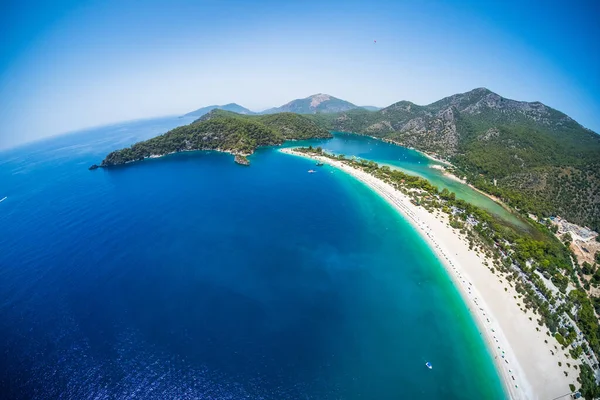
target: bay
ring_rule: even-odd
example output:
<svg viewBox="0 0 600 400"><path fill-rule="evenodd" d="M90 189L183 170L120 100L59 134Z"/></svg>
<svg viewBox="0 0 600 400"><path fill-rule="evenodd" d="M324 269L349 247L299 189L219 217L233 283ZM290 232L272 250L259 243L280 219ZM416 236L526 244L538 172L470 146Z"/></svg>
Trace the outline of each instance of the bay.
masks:
<svg viewBox="0 0 600 400"><path fill-rule="evenodd" d="M184 153L117 168L88 171L87 166L100 161L107 152L153 136L190 120L163 118L108 126L59 137L0 153L0 198L8 196L0 205L0 308L1 391L11 398L140 398L291 399L504 398L491 358L465 306L439 262L410 225L372 191L349 176L324 166L313 175L306 172L314 166L310 161L281 154L274 148L259 149L252 157L249 169L234 164L230 155L211 152ZM433 363L433 371L425 368L425 361Z"/></svg>

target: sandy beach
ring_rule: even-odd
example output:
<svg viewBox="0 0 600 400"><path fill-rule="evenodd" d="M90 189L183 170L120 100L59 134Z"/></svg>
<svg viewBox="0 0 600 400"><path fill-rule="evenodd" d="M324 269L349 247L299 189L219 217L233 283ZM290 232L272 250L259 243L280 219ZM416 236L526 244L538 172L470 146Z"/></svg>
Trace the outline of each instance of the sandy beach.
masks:
<svg viewBox="0 0 600 400"><path fill-rule="evenodd" d="M512 399L552 399L569 393L569 384L580 385L575 381L580 372L574 367L579 361L571 359L554 338L547 334L547 328L536 323L539 317L530 311L524 312L519 303L520 296L497 271L493 273L484 263L492 264L483 254L470 249L465 237L449 225L447 215L440 211L431 213L424 209L411 203L410 198L390 185L365 172L333 159L296 152L292 149L279 149L284 153L318 160L350 174L376 192L406 218L426 241L435 253L464 300L474 319L494 361L508 397Z"/></svg>

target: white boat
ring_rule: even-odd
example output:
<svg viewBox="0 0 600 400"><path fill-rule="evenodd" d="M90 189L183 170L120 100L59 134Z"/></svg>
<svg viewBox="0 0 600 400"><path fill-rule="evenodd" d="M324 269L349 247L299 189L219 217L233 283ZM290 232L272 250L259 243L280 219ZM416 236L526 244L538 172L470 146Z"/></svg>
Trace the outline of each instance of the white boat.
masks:
<svg viewBox="0 0 600 400"><path fill-rule="evenodd" d="M316 171L311 169L311 170L308 171L308 173L315 173Z"/></svg>
<svg viewBox="0 0 600 400"><path fill-rule="evenodd" d="M426 365L428 369L432 369L432 364L430 362L426 362L425 366Z"/></svg>
<svg viewBox="0 0 600 400"><path fill-rule="evenodd" d="M4 200L8 198L6 197L5 197L1 199L0 202L4 201Z"/></svg>

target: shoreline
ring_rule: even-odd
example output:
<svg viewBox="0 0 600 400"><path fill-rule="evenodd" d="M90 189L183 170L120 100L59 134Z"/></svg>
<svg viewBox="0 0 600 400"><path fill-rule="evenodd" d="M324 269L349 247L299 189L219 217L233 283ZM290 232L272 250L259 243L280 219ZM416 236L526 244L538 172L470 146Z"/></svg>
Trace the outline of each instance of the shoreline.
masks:
<svg viewBox="0 0 600 400"><path fill-rule="evenodd" d="M443 159L435 154L430 154L421 150L416 149L412 147L408 147L392 139L378 138L371 136L371 137L375 139L385 141L383 142L389 143L415 151L429 159L438 163L449 166L453 166L450 162Z"/></svg>
<svg viewBox="0 0 600 400"><path fill-rule="evenodd" d="M509 211L511 211L507 204L497 197L491 194L487 193L480 189L469 183L465 180L450 172L444 167L439 165L434 164L429 166L430 168L438 170L442 172L444 176L450 179L461 183L467 186L473 190L487 197ZM425 153L422 153L427 157L433 160L440 161L430 156ZM454 166L448 162L443 162L448 166Z"/></svg>
<svg viewBox="0 0 600 400"><path fill-rule="evenodd" d="M484 263L491 263L485 257L470 249L464 238L459 236L458 231L448 225L447 215L441 212L432 213L410 202L410 198L390 185L359 169L350 166L338 160L296 152L292 149L278 149L283 153L323 162L352 176L374 191L385 201L404 217L426 242L437 258L464 301L494 363L506 396L513 399L553 398L568 393L568 383L575 383L576 371L568 379L557 362L564 364L570 361L557 350L553 356L551 346L558 344L554 338L545 335L546 327L538 328L537 315L521 311L516 290L506 283L504 277L495 275Z"/></svg>
<svg viewBox="0 0 600 400"><path fill-rule="evenodd" d="M123 163L119 164L103 165L102 163L98 165L94 163L90 169L95 166L93 169L102 168L112 168L126 165L135 163L139 163L143 162L147 160L151 160L164 158L172 155L190 152L203 152L205 151L223 153L233 155L234 157L238 156L247 157L254 153L247 153L235 152L231 150L225 150L218 148L216 149L195 149L176 151L171 152L163 154L152 154L139 160L135 160L127 161Z"/></svg>
<svg viewBox="0 0 600 400"><path fill-rule="evenodd" d="M481 190L477 188L463 179L447 170L446 167L454 167L454 165L449 161L443 159L436 154L432 154L410 147L408 147L398 142L391 139L385 139L369 136L374 139L378 140L411 150L413 150L430 160L439 164L428 165L431 168L442 171L443 175L449 179L459 182L467 186L497 203L506 209L509 210L508 206L501 200L497 197ZM352 132L347 132L353 134Z"/></svg>

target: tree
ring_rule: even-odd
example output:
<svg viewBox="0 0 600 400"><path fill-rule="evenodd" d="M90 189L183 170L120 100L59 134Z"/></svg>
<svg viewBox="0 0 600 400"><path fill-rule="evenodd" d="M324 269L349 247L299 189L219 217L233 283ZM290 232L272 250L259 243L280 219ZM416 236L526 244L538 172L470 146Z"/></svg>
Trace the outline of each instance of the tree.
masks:
<svg viewBox="0 0 600 400"><path fill-rule="evenodd" d="M588 275L590 275L594 273L594 269L592 265L590 265L586 260L582 265L582 270L583 274Z"/></svg>
<svg viewBox="0 0 600 400"><path fill-rule="evenodd" d="M568 232L561 236L561 240L567 245L569 245L572 241L572 237L570 233Z"/></svg>
<svg viewBox="0 0 600 400"><path fill-rule="evenodd" d="M595 377L593 372L591 368L586 364L582 364L580 370L580 375L581 387L580 391L583 397L588 400L592 400L600 396L600 387L596 383Z"/></svg>
<svg viewBox="0 0 600 400"><path fill-rule="evenodd" d="M440 193L440 197L445 200L455 200L455 194L454 192L450 192L447 188L443 188L441 192Z"/></svg>

